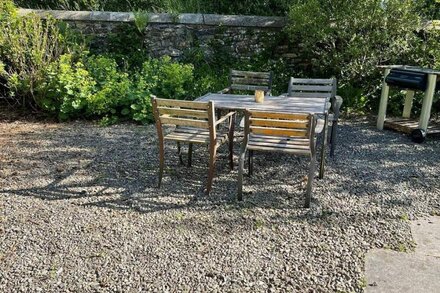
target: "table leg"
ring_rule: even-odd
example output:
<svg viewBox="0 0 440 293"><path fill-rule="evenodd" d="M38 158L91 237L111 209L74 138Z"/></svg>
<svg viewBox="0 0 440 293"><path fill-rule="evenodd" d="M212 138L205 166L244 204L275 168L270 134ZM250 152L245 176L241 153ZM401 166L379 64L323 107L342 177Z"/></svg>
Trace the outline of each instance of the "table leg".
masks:
<svg viewBox="0 0 440 293"><path fill-rule="evenodd" d="M412 106L413 104L413 100L415 92L410 90L408 90L406 94L405 102L402 117L405 118L410 118Z"/></svg>
<svg viewBox="0 0 440 293"><path fill-rule="evenodd" d="M377 129L382 130L383 130L386 114L387 105L389 93L389 87L387 83L385 81L386 76L390 73L390 69L385 69L384 78L382 84L382 90L380 102L379 111L377 119Z"/></svg>
<svg viewBox="0 0 440 293"><path fill-rule="evenodd" d="M434 95L436 86L437 76L438 75L433 74L429 74L428 77L428 83L427 87L423 101L421 113L419 123L419 128L424 130L426 131L427 129L430 117L431 109Z"/></svg>

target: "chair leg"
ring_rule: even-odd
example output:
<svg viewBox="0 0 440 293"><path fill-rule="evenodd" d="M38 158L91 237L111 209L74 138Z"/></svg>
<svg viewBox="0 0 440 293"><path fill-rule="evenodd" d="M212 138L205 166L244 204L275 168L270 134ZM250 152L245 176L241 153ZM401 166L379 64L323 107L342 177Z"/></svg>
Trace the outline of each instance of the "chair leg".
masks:
<svg viewBox="0 0 440 293"><path fill-rule="evenodd" d="M188 167L191 167L192 163L192 158L193 144L191 143L189 143L188 150Z"/></svg>
<svg viewBox="0 0 440 293"><path fill-rule="evenodd" d="M182 165L184 164L181 151L181 146L180 142L177 142L177 147L179 159L179 163Z"/></svg>
<svg viewBox="0 0 440 293"><path fill-rule="evenodd" d="M316 162L315 155L312 155L309 168L308 179L307 184L306 195L305 208L309 208L310 207L312 191L312 185L314 177L315 169L315 164Z"/></svg>
<svg viewBox="0 0 440 293"><path fill-rule="evenodd" d="M234 135L235 119L235 115L231 117L229 123L230 123L229 128L228 138L229 148L229 153L230 169L233 170L233 145Z"/></svg>
<svg viewBox="0 0 440 293"><path fill-rule="evenodd" d="M334 153L337 142L337 133L338 121L333 121L331 132L331 142L330 153L330 157L334 157Z"/></svg>
<svg viewBox="0 0 440 293"><path fill-rule="evenodd" d="M253 150L249 150L248 155L248 175L251 176L253 175Z"/></svg>
<svg viewBox="0 0 440 293"><path fill-rule="evenodd" d="M327 143L328 122L328 115L326 115L324 125L322 141L321 156L320 164L319 177L321 180L324 176L325 158Z"/></svg>
<svg viewBox="0 0 440 293"><path fill-rule="evenodd" d="M319 175L319 179L322 179L324 177L325 161L326 143L323 142L322 144L321 153L320 164ZM325 140L324 138L323 140Z"/></svg>
<svg viewBox="0 0 440 293"><path fill-rule="evenodd" d="M162 179L163 175L164 165L164 144L162 140L159 144L159 166L158 183L158 188L162 187L161 186Z"/></svg>
<svg viewBox="0 0 440 293"><path fill-rule="evenodd" d="M239 159L238 181L238 185L237 198L240 202L243 199L242 196L243 178L244 164L246 152L246 147L244 144L241 148Z"/></svg>
<svg viewBox="0 0 440 293"><path fill-rule="evenodd" d="M215 162L216 158L217 146L216 145L212 146L210 144L210 156L209 165L208 178L206 192L209 196L210 190L211 192L213 179L215 172Z"/></svg>

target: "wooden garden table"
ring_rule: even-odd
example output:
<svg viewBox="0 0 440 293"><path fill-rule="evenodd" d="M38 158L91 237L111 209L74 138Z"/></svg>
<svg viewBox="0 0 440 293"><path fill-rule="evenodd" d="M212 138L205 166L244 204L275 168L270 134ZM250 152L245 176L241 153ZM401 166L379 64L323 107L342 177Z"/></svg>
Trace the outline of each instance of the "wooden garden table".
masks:
<svg viewBox="0 0 440 293"><path fill-rule="evenodd" d="M327 139L328 113L330 106L330 100L326 98L313 98L298 97L276 96L265 96L263 103L256 103L254 95L218 94L220 93L209 93L196 99L196 101L204 102L213 101L216 109L221 109L235 111L243 111L247 109L277 112L298 113L310 113L324 118L323 138L321 156L321 165L324 164L326 143ZM324 169L322 165L321 172L318 177L322 178Z"/></svg>
<svg viewBox="0 0 440 293"><path fill-rule="evenodd" d="M309 113L323 116L327 114L331 102L325 98L310 98L298 97L276 96L265 96L264 103L259 103L255 102L254 95L243 95L227 94L209 93L196 99L196 101L206 102L213 101L216 108L221 109L237 111L243 111L247 109L260 110L278 112L301 113Z"/></svg>

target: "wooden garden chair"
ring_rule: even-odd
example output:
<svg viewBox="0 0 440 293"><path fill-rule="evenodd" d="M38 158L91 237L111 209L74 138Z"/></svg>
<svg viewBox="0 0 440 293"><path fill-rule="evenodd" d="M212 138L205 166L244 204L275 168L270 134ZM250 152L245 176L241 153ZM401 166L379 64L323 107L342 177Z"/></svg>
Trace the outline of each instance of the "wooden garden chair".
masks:
<svg viewBox="0 0 440 293"><path fill-rule="evenodd" d="M217 120L215 117L215 107L213 102L199 102L165 99L152 98L153 112L155 118L159 141L159 169L158 186L160 188L163 174L165 156L164 142L168 140L177 142L180 162L183 162L180 147L180 143L188 143L188 166L191 166L192 152L193 144L203 144L209 146L209 162L208 179L206 189L207 194L211 191L215 168L216 153L219 146L225 142L229 142L229 157L231 171L233 168L233 138L235 119L235 112L231 112ZM217 131L217 126L225 121L229 122L228 133L223 133ZM172 131L166 134L163 129L165 125L173 127Z"/></svg>
<svg viewBox="0 0 440 293"><path fill-rule="evenodd" d="M335 148L337 143L337 129L340 110L343 100L341 97L336 95L337 86L337 82L335 78L327 79L304 79L291 77L289 82L287 95L291 96L309 98L326 98L330 100L330 113L328 117L329 124L331 125L331 132L329 137L330 145L330 156L333 157ZM317 123L316 133L321 133L324 126L324 120L320 119Z"/></svg>
<svg viewBox="0 0 440 293"><path fill-rule="evenodd" d="M227 93L232 94L237 91L250 91L254 92L257 90L263 90L266 95L271 95L272 85L272 80L273 76L272 72L264 72L242 71L230 69L229 80L229 86L218 93L223 94ZM244 127L244 119L241 119L239 125L240 127ZM219 110L218 116L222 114Z"/></svg>
<svg viewBox="0 0 440 293"><path fill-rule="evenodd" d="M315 116L311 114L281 113L255 111L247 110L245 114L245 134L241 149L239 160L238 187L238 200L242 200L243 173L246 151L249 150L249 175L252 175L253 169L253 165L251 152L257 151L278 152L310 157L305 207L309 207L311 199L312 185L315 170L316 156L315 136L314 131L316 124Z"/></svg>
<svg viewBox="0 0 440 293"><path fill-rule="evenodd" d="M233 93L238 90L239 91L248 91L263 90L266 95L270 95L272 88L272 72L262 72L244 71L240 71L231 69L229 77L229 86L218 93L226 94L224 93Z"/></svg>

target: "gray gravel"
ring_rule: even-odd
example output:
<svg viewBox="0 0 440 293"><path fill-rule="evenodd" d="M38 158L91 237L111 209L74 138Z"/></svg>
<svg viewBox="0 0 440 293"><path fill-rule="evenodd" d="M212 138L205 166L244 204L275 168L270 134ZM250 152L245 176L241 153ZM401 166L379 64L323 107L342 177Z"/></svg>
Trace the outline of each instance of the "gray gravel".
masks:
<svg viewBox="0 0 440 293"><path fill-rule="evenodd" d="M178 165L175 144L168 145L166 171L162 189L156 189L157 151L155 126L120 125L104 128L88 122L61 124L21 121L0 123L0 292L71 292L204 291L325 291L360 292L366 285L364 274L364 256L369 248L384 247L406 251L414 248L408 220L430 214L440 214L440 140L431 139L421 145L412 144L406 136L389 131L379 132L366 120L343 122L336 160L329 160L324 180L315 180L313 205L311 209L302 209L307 160L285 155L255 154L255 176L244 180L245 201L241 203L235 201L237 171L228 172L227 147L221 147L212 194L207 198L200 191L206 177L207 152L204 147L196 148L192 169ZM240 139L236 139L236 164Z"/></svg>

